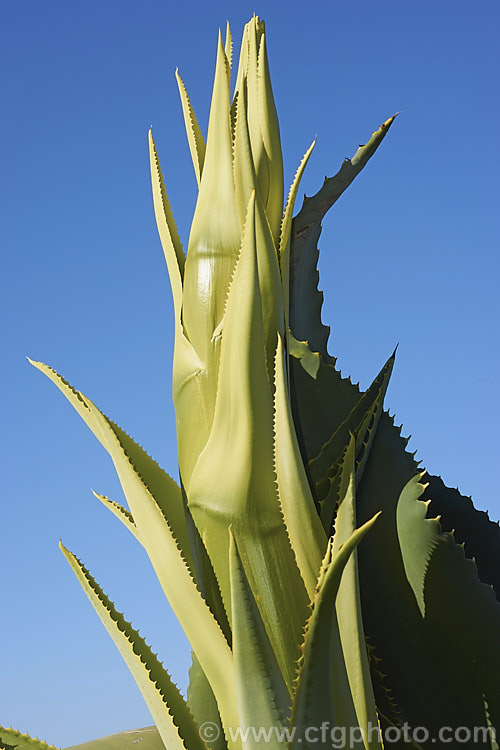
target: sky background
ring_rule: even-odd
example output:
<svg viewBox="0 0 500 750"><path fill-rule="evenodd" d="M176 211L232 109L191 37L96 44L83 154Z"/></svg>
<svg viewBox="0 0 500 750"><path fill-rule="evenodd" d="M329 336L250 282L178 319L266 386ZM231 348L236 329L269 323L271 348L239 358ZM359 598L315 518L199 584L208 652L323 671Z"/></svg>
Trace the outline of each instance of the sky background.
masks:
<svg viewBox="0 0 500 750"><path fill-rule="evenodd" d="M311 195L391 113L402 112L375 157L328 216L321 239L321 286L326 292L322 319L333 327L329 346L343 371L366 388L398 341L400 345L387 401L425 466L498 518L499 324L498 123L500 5L497 0L379 0L334 0L303 4L292 1L173 3L168 0L27 0L1 3L2 147L2 449L0 614L0 724L14 726L62 747L152 722L136 686L57 548L59 538L83 559L117 605L156 648L181 687L185 688L189 648L138 545L91 494L90 487L120 501L122 494L107 455L56 389L25 361L26 355L50 363L135 437L171 473L177 476L174 419L171 401L172 311L168 280L154 221L148 171L147 130L152 123L171 201L185 245L195 200L195 180L184 133L174 74L178 64L204 131L208 115L218 27L230 20L236 41L254 10L266 20L271 74L281 126L287 183L315 134L319 140L301 187Z"/></svg>

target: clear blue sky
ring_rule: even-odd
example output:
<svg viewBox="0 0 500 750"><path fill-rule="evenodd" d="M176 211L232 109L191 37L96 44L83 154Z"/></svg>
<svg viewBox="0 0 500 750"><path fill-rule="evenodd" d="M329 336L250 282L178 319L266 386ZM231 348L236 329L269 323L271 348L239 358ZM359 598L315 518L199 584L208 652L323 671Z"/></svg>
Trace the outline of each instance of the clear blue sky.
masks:
<svg viewBox="0 0 500 750"><path fill-rule="evenodd" d="M51 363L125 428L175 476L176 464L171 388L172 318L168 281L154 222L148 172L146 131L152 122L171 199L183 239L187 240L195 190L173 71L179 65L202 124L206 126L217 31L229 18L236 39L253 11L265 18L288 180L315 133L319 141L302 186L310 195L392 112L402 112L378 154L329 215L322 237L321 285L326 294L323 319L332 325L331 349L344 372L367 386L397 342L401 343L387 402L428 469L466 492L498 519L499 355L498 105L500 8L497 0L380 0L330 0L313 3L267 0L256 6L226 1L173 3L168 0L28 0L1 3L3 97L2 134L2 360L2 489L0 589L0 724L10 724L62 746L151 722L136 687L57 548L58 537L83 558L117 604L156 647L180 685L185 687L188 649L140 550L90 493L91 487L120 501L120 491L107 456L54 387L26 363L25 355Z"/></svg>

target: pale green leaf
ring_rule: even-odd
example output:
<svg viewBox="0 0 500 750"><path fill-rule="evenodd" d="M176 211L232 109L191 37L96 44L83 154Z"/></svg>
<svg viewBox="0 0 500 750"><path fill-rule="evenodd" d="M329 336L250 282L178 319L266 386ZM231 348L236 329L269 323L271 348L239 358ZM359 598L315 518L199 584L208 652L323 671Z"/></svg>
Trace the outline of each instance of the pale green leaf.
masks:
<svg viewBox="0 0 500 750"><path fill-rule="evenodd" d="M185 125L186 132L192 160L198 185L200 184L204 161L206 148L204 139L184 83L180 76L178 70L175 71L181 102Z"/></svg>
<svg viewBox="0 0 500 750"><path fill-rule="evenodd" d="M266 628L289 688L293 678L293 665L298 653L300 634L306 611L306 593L292 552L278 501L273 460L273 407L271 389L266 364L256 241L258 227L254 193L250 202L241 252L229 293L222 337L219 380L213 424L209 439L194 469L187 491L189 507L214 567L228 615L231 609L227 528L231 525L252 591L260 592L259 607ZM289 609L290 596L295 603L291 617L283 618L282 612Z"/></svg>
<svg viewBox="0 0 500 750"><path fill-rule="evenodd" d="M219 711L215 697L209 682L194 652L192 652L192 662L189 672L189 681L187 689L187 704L193 715L196 722L200 727L208 722L213 736L210 740L209 745L210 750L227 750L228 746L225 737Z"/></svg>
<svg viewBox="0 0 500 750"><path fill-rule="evenodd" d="M274 243L278 246L283 206L283 167L279 128L271 85L265 44L264 23L255 15L245 27L240 56L240 61L235 91L235 98L240 106L243 88L247 89L248 102L247 115L251 150L259 188L263 203L270 225Z"/></svg>
<svg viewBox="0 0 500 750"><path fill-rule="evenodd" d="M299 360L304 370L314 379L317 377L318 372L321 362L321 355L317 352L312 352L307 342L299 341L293 336L288 328L287 344L288 342L288 354L298 360Z"/></svg>
<svg viewBox="0 0 500 750"><path fill-rule="evenodd" d="M116 609L97 583L77 557L60 543L60 547L84 591L127 665L149 709L166 748L170 750L206 750L206 746L202 740L191 713L178 689L172 681L168 673L141 636L131 626Z"/></svg>
<svg viewBox="0 0 500 750"><path fill-rule="evenodd" d="M255 237L259 286L261 301L261 311L263 322L267 364L270 381L273 375L277 331L283 335L284 327L284 312L280 273L276 249L258 183L250 145L247 118L247 90L244 79L237 108L234 150L234 167L236 191L242 227L245 225L251 193L255 191Z"/></svg>
<svg viewBox="0 0 500 750"><path fill-rule="evenodd" d="M326 548L327 538L315 507L301 457L290 407L284 363L283 343L279 336L275 364L275 443L274 447L278 492L284 519L300 572L310 599L313 598L320 565Z"/></svg>
<svg viewBox="0 0 500 750"><path fill-rule="evenodd" d="M357 718L357 725L362 729L366 750L375 750L381 747L379 739L371 736L370 726L377 726L378 720L371 678L362 617L358 570L357 550L354 550L344 570L336 599L336 610L345 663ZM356 453L356 441L352 435L341 467L340 500L335 523L335 532L333 545L334 556L349 539L356 529L356 480L355 475Z"/></svg>
<svg viewBox="0 0 500 750"><path fill-rule="evenodd" d="M149 140L150 166L154 208L157 226L168 270L172 292L175 314L180 315L182 296L182 284L185 262L185 257L179 237L164 184L163 178L151 129L148 136Z"/></svg>
<svg viewBox="0 0 500 750"><path fill-rule="evenodd" d="M119 519L124 525L136 538L140 543L140 539L131 513L125 508L118 503L109 499L107 496L92 491L95 497Z"/></svg>
<svg viewBox="0 0 500 750"><path fill-rule="evenodd" d="M328 545L319 574L317 588L312 607L312 612L305 630L302 659L300 664L293 704L291 726L295 728L295 736L289 746L295 750L301 749L305 731L309 727L320 727L326 721L330 727L357 727L357 720L345 663L336 612L335 603L343 572L353 552L364 536L374 524L378 516L376 516L354 532L342 547L334 555L332 540ZM363 744L356 743L354 748L363 748Z"/></svg>
<svg viewBox="0 0 500 750"><path fill-rule="evenodd" d="M233 42L229 22L226 22L226 36L224 46L224 48L228 64L230 70L232 66Z"/></svg>
<svg viewBox="0 0 500 750"><path fill-rule="evenodd" d="M284 180L283 171L283 160L278 119L271 84L266 44L266 36L263 29L259 43L257 67L257 82L258 112L263 149L262 164L266 163L266 167L269 175L269 187L268 194L262 193L263 200L276 247L278 247L283 209ZM264 169L264 165L261 170L258 166L257 172L261 181L261 173ZM254 149L253 139L252 148Z"/></svg>
<svg viewBox="0 0 500 750"><path fill-rule="evenodd" d="M205 158L198 196L192 223L184 275L182 320L185 333L205 367L209 370L216 366L212 349L212 337L223 316L229 283L240 248L241 236L233 176L231 119L230 113L229 69L221 38L219 33L217 59L206 146Z"/></svg>
<svg viewBox="0 0 500 750"><path fill-rule="evenodd" d="M290 245L292 221L293 212L298 190L304 171L315 145L316 141L315 139L304 155L295 174L293 181L290 188L281 224L279 242L279 258L283 290L284 304L287 328L289 319L290 273Z"/></svg>
<svg viewBox="0 0 500 750"><path fill-rule="evenodd" d="M190 552L181 493L175 482L158 468L148 476L152 479L148 485L138 469L150 468L152 460L124 432L105 417L89 399L75 390L52 369L41 363L31 363L50 378L64 394L110 454L114 464L136 525L138 534L148 554L160 583L193 648L196 652L219 700L224 699L229 716L234 703L228 678L232 673L232 656L226 640L219 626L202 597L193 577L194 573ZM179 539L185 539L185 546L180 546Z"/></svg>
<svg viewBox="0 0 500 750"><path fill-rule="evenodd" d="M245 574L234 537L230 531L230 542L229 546L233 635L233 650L236 694L240 726L269 729L275 727L279 732L289 719L290 698ZM279 742L274 734L266 745L273 750L284 748L286 744ZM258 740L250 734L243 746L249 750L257 746Z"/></svg>
<svg viewBox="0 0 500 750"><path fill-rule="evenodd" d="M425 502L418 500L427 486L420 481L425 474L418 474L409 481L401 493L397 507L396 517L403 561L407 578L411 586L423 618L425 614L425 578L432 553L441 541L439 519L427 519L427 512L430 501Z"/></svg>

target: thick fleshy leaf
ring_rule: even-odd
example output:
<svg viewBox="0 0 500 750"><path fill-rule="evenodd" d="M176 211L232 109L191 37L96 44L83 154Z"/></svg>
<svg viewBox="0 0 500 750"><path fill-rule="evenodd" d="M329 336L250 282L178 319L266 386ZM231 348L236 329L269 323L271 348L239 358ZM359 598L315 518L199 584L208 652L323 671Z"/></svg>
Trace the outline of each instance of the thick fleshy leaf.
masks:
<svg viewBox="0 0 500 750"><path fill-rule="evenodd" d="M0 750L56 750L56 748L37 738L33 738L12 728L0 727Z"/></svg>
<svg viewBox="0 0 500 750"><path fill-rule="evenodd" d="M379 737L371 735L370 727L377 726L378 720L371 678L362 617L358 572L357 550L354 550L344 570L336 599L336 610L345 663L357 719L357 726L362 730L366 750L378 749L382 746ZM337 553L349 539L356 529L356 442L352 435L343 461L340 473L340 500L337 512L333 545L333 554Z"/></svg>
<svg viewBox="0 0 500 750"><path fill-rule="evenodd" d="M430 641L414 596L405 574L396 531L396 506L402 489L418 470L414 457L405 450L408 443L387 413L382 413L373 440L369 456L357 489L357 510L360 523L382 508L384 514L358 551L360 589L365 632L378 660L378 670L385 675L383 686L376 680L375 685L377 703L386 704L387 689L395 702L402 722L407 721L413 726L423 725L436 735L442 725L459 726L462 713L468 725L483 721L479 716L480 707L473 699L467 709L467 694L461 673L461 659L458 655L443 669L435 669L441 661L441 646ZM317 456L325 442L346 419L360 398L359 389L323 360L315 379L308 375L297 360L290 358L293 414L303 457ZM456 491L448 490L435 478L430 477L426 496L436 486L431 506L434 512L440 513L452 529L456 518L465 537L468 524L474 532L474 542L469 547L482 562L484 575L495 576L495 562L498 558L497 536L498 528ZM437 704L440 708L438 716L434 708ZM479 543L484 537L485 549Z"/></svg>
<svg viewBox="0 0 500 750"><path fill-rule="evenodd" d="M238 94L238 100L235 106L234 151L234 180L240 220L240 227L244 228L247 216L247 211L251 193L258 189L256 170L251 149L248 125L248 101L247 80L244 76Z"/></svg>
<svg viewBox="0 0 500 750"><path fill-rule="evenodd" d="M230 558L230 567L235 687L240 725L243 728L275 728L279 733L289 720L290 706L290 697L284 681L245 574L234 538L230 530L229 554ZM274 750L287 747L274 733L266 744ZM259 744L259 740L250 734L243 745L250 750Z"/></svg>
<svg viewBox="0 0 500 750"><path fill-rule="evenodd" d="M283 174L283 161L279 126L272 88L267 53L265 32L263 31L259 42L257 68L257 90L258 114L263 150L261 160L257 160L258 167L257 171L262 188L262 175L265 163L269 176L269 187L267 195L263 192L263 199L276 247L278 246L283 210L284 179ZM252 149L255 154L254 141L251 130Z"/></svg>
<svg viewBox="0 0 500 750"><path fill-rule="evenodd" d="M151 129L148 136L149 142L150 164L154 208L157 226L168 270L172 292L176 317L180 315L182 294L182 284L185 262L185 258L166 191L157 153Z"/></svg>
<svg viewBox="0 0 500 750"><path fill-rule="evenodd" d="M203 363L209 369L213 367L212 338L223 316L229 284L240 247L241 236L233 177L231 124L228 63L219 33L216 69L211 106L204 164L198 197L191 227L184 277L182 319L186 335Z"/></svg>
<svg viewBox="0 0 500 750"><path fill-rule="evenodd" d="M394 120L394 116L385 121L365 145L359 147L352 159L346 159L337 174L331 178L326 178L322 187L313 197L305 198L302 208L293 221L290 254L290 325L292 332L297 339L308 341L312 350L322 353L327 361L332 362L327 351L329 328L323 325L321 319L321 309L324 295L318 289L319 276L317 271L318 253L317 244L321 231L321 223L326 213L347 188L373 155L387 133Z"/></svg>
<svg viewBox="0 0 500 750"><path fill-rule="evenodd" d="M355 531L340 549L334 555L332 539L328 544L319 575L317 589L313 603L312 612L306 627L301 661L293 704L291 726L295 728L295 736L290 744L291 748L301 748L307 728L321 728L325 721L328 727L349 728L358 726L342 648L335 603L344 570L352 553L376 521L375 517ZM350 745L355 748L364 748L361 741Z"/></svg>
<svg viewBox="0 0 500 750"><path fill-rule="evenodd" d="M306 612L306 592L292 552L278 501L273 460L273 404L266 363L256 241L258 225L253 194L250 203L241 252L229 293L222 338L218 392L211 434L194 470L187 490L188 504L201 536L206 546L218 580L227 612L231 612L227 528L231 525L249 582L258 600L262 618L289 688L293 678L293 665L298 655L300 634ZM290 617L282 618L282 611L289 611L290 596L295 604Z"/></svg>
<svg viewBox="0 0 500 750"><path fill-rule="evenodd" d="M202 134L188 94L184 83L179 74L178 70L176 70L176 78L179 90L185 125L186 132L192 160L198 185L200 184L204 161L206 148L204 139Z"/></svg>
<svg viewBox="0 0 500 750"><path fill-rule="evenodd" d="M263 203L270 225L274 243L278 246L283 207L283 167L279 127L272 90L265 41L264 22L255 15L245 27L242 43L235 92L235 98L240 106L243 88L247 88L248 106L248 125L252 156L255 167L259 188Z"/></svg>
<svg viewBox="0 0 500 750"><path fill-rule="evenodd" d="M471 691L472 683L465 677L463 654L460 649L445 656L450 633L443 634L439 641L432 638L407 579L397 535L396 518L397 500L408 479L416 474L417 468L414 458L404 450L406 441L401 438L387 414L383 414L380 419L369 458L357 492L358 513L361 520L376 507L384 510L381 521L359 551L359 573L365 631L380 661L379 668L386 675L385 682L397 704L402 720L413 726L421 725L427 727L432 736L436 736L441 726L482 726L482 706ZM451 632L457 626L453 619L446 626ZM450 586L456 573L448 571ZM383 623L380 619L380 610L386 612ZM412 677L411 682L406 678L410 670ZM426 749L434 745L421 743Z"/></svg>
<svg viewBox="0 0 500 750"><path fill-rule="evenodd" d="M176 321L175 334L172 391L176 415L178 460L181 478L184 483L188 482L193 468L208 438L212 423L217 379L217 366L214 365L220 344L214 341L212 368L209 372L186 337L179 317Z"/></svg>
<svg viewBox="0 0 500 750"><path fill-rule="evenodd" d="M214 689L219 701L224 699L229 717L233 703L233 697L231 688L232 656L226 640L212 613L203 599L194 579L194 569L191 557L182 496L176 483L158 467L152 459L119 428L102 414L93 403L82 394L76 391L53 370L42 363L32 363L50 378L64 394L110 454L114 464L136 525L139 536L152 563L161 586L193 647Z"/></svg>
<svg viewBox="0 0 500 750"><path fill-rule="evenodd" d="M307 342L299 341L291 334L290 329L288 329L287 344L288 342L288 354L299 360L303 368L312 378L316 378L321 362L321 355L317 352L311 351Z"/></svg>
<svg viewBox="0 0 500 750"><path fill-rule="evenodd" d="M130 499L126 490L128 476L135 475L140 483L154 499L155 504L168 523L176 540L180 547L191 571L194 570L191 557L184 507L181 491L176 482L122 429L107 417L88 399L80 392L75 390L65 379L54 370L43 363L29 360L31 364L39 370L53 382L68 400L109 454L114 464L130 506ZM131 505L129 510L133 512Z"/></svg>
<svg viewBox="0 0 500 750"><path fill-rule="evenodd" d="M173 392L176 412L179 465L182 482L188 487L193 467L208 438L212 423L216 395L223 315L229 286L241 243L241 235L233 175L232 136L230 112L229 66L219 33L217 59L203 171L189 239L183 286L182 331L176 331Z"/></svg>
<svg viewBox="0 0 500 750"><path fill-rule="evenodd" d="M197 579L198 586L203 597L208 604L217 621L219 624L229 646L232 646L232 635L227 614L223 603L219 584L214 571L213 566L201 537L192 517L189 507L186 507L186 516L191 549L193 556Z"/></svg>
<svg viewBox="0 0 500 750"><path fill-rule="evenodd" d="M255 192L255 237L259 286L268 370L271 380L273 376L274 359L277 332L284 334L284 312L280 273L277 253L257 179L255 166L249 140L246 79L244 79L237 108L234 149L234 167L235 181L241 225L245 225L249 203L252 193Z"/></svg>
<svg viewBox="0 0 500 750"><path fill-rule="evenodd" d="M117 610L78 558L60 543L60 547L84 591L127 665L149 709L166 748L170 750L206 750L206 746L201 739L199 731L191 713L178 689L172 681L168 673L141 636L132 627Z"/></svg>
<svg viewBox="0 0 500 750"><path fill-rule="evenodd" d="M292 548L309 597L313 598L320 567L325 551L327 538L317 513L303 464L296 436L290 407L284 362L284 355L281 337L279 336L275 364L275 441L274 450L279 499Z"/></svg>
<svg viewBox="0 0 500 750"><path fill-rule="evenodd" d="M293 212L298 191L301 179L310 156L314 148L317 139L315 139L304 155L295 174L294 179L290 187L288 196L281 224L279 243L279 258L283 289L284 303L287 327L289 322L290 314L289 308L290 286L290 248L292 221Z"/></svg>
<svg viewBox="0 0 500 750"><path fill-rule="evenodd" d="M125 508L118 503L109 499L108 497L93 491L94 496L119 519L130 532L140 541L140 539L131 513Z"/></svg>
<svg viewBox="0 0 500 750"><path fill-rule="evenodd" d="M475 559L480 579L493 587L498 601L500 601L500 530L499 523L491 520L487 512L475 508L471 498L461 495L458 490L447 487L439 476L426 475L427 488L423 497L430 500L429 512L431 516L440 516L442 531L453 531L455 540L459 543L464 545L466 556L470 559Z"/></svg>
<svg viewBox="0 0 500 750"><path fill-rule="evenodd" d="M189 672L189 683L187 689L187 704L198 726L207 725L212 733L207 739L210 750L227 750L228 746L226 742L219 711L215 697L209 682L194 652L192 652L192 662Z"/></svg>
<svg viewBox="0 0 500 750"><path fill-rule="evenodd" d="M322 447L318 455L307 463L307 469L314 491L314 495L319 507L321 520L327 533L331 532L333 522L339 498L341 470L342 464L352 433L356 440L356 479L359 484L367 460L382 410L385 395L394 363L394 352L367 391L358 397L357 401L349 413Z"/></svg>
<svg viewBox="0 0 500 750"><path fill-rule="evenodd" d="M308 472L318 491L318 499L322 499L323 494L321 484L327 484L326 479L333 474L335 466L349 442L351 433L356 436L356 456L358 456L361 449L369 440L369 428L376 425L382 411L383 402L395 360L395 353L393 353L379 373L367 391L360 396L356 404L350 411L347 417L337 428L318 454L308 462ZM365 458L366 450L362 454Z"/></svg>
<svg viewBox="0 0 500 750"><path fill-rule="evenodd" d="M233 45L232 36L230 28L229 22L226 22L226 36L225 38L224 49L228 64L229 69L231 70L232 64Z"/></svg>
<svg viewBox="0 0 500 750"><path fill-rule="evenodd" d="M500 606L491 588L479 580L475 563L465 557L463 547L456 544L452 534L442 533L439 520L427 517L429 503L419 500L425 488L419 474L403 488L397 507L397 530L406 575L415 596L429 638L439 646L442 663L447 665L460 659L461 682L460 686L461 698L459 705L463 705L462 726L482 726L471 721L471 714L480 717L486 700L491 723L500 730L500 691L498 677L500 670L500 654L498 646L500 629Z"/></svg>
<svg viewBox="0 0 500 750"><path fill-rule="evenodd" d="M398 533L406 575L417 601L421 614L425 618L425 600L424 595L425 579L432 554L439 543L450 537L442 537L438 518L427 518L428 503L419 500L426 486L420 483L423 474L415 476L404 488L399 499L396 516L398 528Z"/></svg>

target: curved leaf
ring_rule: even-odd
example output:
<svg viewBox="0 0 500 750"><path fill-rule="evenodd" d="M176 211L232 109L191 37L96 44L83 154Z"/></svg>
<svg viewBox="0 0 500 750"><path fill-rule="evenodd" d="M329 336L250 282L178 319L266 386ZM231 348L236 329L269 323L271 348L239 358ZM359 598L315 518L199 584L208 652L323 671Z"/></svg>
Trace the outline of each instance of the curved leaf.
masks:
<svg viewBox="0 0 500 750"><path fill-rule="evenodd" d="M126 434L103 415L92 402L81 393L76 391L53 370L42 363L32 363L50 378L64 394L110 454L116 469L136 525L139 536L148 554L160 583L170 603L210 680L219 702L223 701L228 718L234 705L234 698L231 688L232 656L226 640L216 620L202 597L193 577L194 569L188 542L181 548L179 539L188 540L187 530L180 490L172 479L162 472L156 464L150 473L152 460ZM148 484L142 476L147 473ZM164 493L159 501L160 489Z"/></svg>
<svg viewBox="0 0 500 750"><path fill-rule="evenodd" d="M123 430L102 413L95 405L80 392L75 390L66 380L53 369L43 363L30 360L28 361L50 379L65 396L109 454L115 466L129 504L130 500L125 489L130 468L154 500L155 504L167 520L180 547L191 572L194 572L187 530L184 507L181 491L175 481Z"/></svg>
<svg viewBox="0 0 500 750"><path fill-rule="evenodd" d="M138 686L149 709L164 743L169 750L207 750L192 716L183 698L167 672L141 636L131 626L117 610L78 558L60 543L60 547L83 589L127 665Z"/></svg>
<svg viewBox="0 0 500 750"><path fill-rule="evenodd" d="M397 506L397 530L406 575L415 596L428 634L439 646L442 663L449 665L460 659L461 684L462 726L482 726L473 715L484 718L484 701L486 701L491 722L500 730L500 693L498 677L500 670L500 654L498 646L500 629L500 606L491 587L480 581L474 562L466 558L463 547L456 544L452 535L441 531L439 519L427 518L428 502L419 500L425 488L420 482L421 474L414 477L403 489Z"/></svg>
<svg viewBox="0 0 500 750"><path fill-rule="evenodd" d="M382 508L383 516L358 551L359 575L364 629L379 661L378 669L385 675L383 688L375 680L376 700L383 706L386 702L386 689L390 690L403 722L407 721L412 726L425 725L436 737L441 725L459 726L462 715L466 717L466 723L482 725L482 708L476 700L471 701L468 709L460 656L450 659L445 669L436 669L436 664L442 664L441 645L430 639L405 573L396 531L396 505L402 489L418 470L414 457L406 451L408 441L386 413L382 413L374 435L369 456L357 488L357 512L360 523ZM323 359L315 379L308 375L297 360L290 358L293 414L303 457L317 456L323 445L345 420L360 398L360 390ZM458 516L464 536L468 522L476 535L474 547L479 561L483 553L480 543L481 528L487 527L484 569L494 577L494 568L497 527L490 523L455 491L443 490L434 495L433 506L439 513L443 509L443 520L452 528Z"/></svg>
<svg viewBox="0 0 500 750"><path fill-rule="evenodd" d="M314 196L305 198L301 210L293 220L290 254L290 325L292 332L297 339L308 341L312 350L320 352L328 362L333 362L327 351L329 328L321 323L321 310L324 294L318 290L319 275L317 270L318 254L317 244L321 231L321 222L327 212L347 188L373 155L387 133L395 118L394 116L384 122L372 136L366 145L360 147L351 159L346 159L337 174L331 178L326 178L322 187Z"/></svg>
<svg viewBox="0 0 500 750"><path fill-rule="evenodd" d="M131 513L125 508L118 503L101 494L92 491L95 497L117 517L124 525L136 538L140 543L140 539Z"/></svg>

